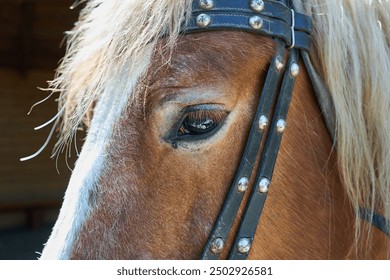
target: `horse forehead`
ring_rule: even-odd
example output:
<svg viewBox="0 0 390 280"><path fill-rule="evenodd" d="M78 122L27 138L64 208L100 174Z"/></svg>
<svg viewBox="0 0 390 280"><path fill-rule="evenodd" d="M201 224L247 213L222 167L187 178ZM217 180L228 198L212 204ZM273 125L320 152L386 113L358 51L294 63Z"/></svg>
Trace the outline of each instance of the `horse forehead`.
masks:
<svg viewBox="0 0 390 280"><path fill-rule="evenodd" d="M161 51L157 51L152 61L149 73L149 86L151 90L167 87L172 88L178 87L183 88L189 88L216 81L232 83L240 79L247 79L247 74L251 71L257 71L260 69L265 69L267 64L274 49L274 42L269 38L256 35L244 32L230 31L221 31L219 32L207 32L181 36L173 52ZM163 48L164 42L159 46Z"/></svg>
<svg viewBox="0 0 390 280"><path fill-rule="evenodd" d="M171 59L169 65L171 69L181 71L184 67L190 70L196 71L205 68L222 72L227 71L229 66L236 66L245 62L268 57L274 48L274 42L269 38L256 35L245 32L233 31L221 31L217 32L206 32L202 33L185 35L180 37L176 47L172 53L161 53L164 55L157 56L157 60L167 60L167 55L171 55Z"/></svg>

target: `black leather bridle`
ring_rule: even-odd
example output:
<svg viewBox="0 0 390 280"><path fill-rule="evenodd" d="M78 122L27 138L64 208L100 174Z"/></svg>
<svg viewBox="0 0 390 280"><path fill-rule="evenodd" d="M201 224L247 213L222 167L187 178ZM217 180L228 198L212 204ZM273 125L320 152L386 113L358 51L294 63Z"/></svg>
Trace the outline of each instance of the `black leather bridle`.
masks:
<svg viewBox="0 0 390 280"><path fill-rule="evenodd" d="M298 62L301 55L311 80L318 99L324 99L320 104L332 102L326 88L311 64L308 54L310 50L312 25L311 18L295 11L291 1L251 0L194 0L191 20L185 28L184 33L191 33L218 30L240 30L274 38L276 45L276 52L272 59L264 84L257 109L243 155L234 179L223 206L201 257L203 259L219 259L219 254L223 251L227 237L231 230L243 197L246 191L251 189L251 193L245 207L233 246L230 252L229 259L247 259L271 183L275 164L283 133L286 127L286 118L295 80L299 72ZM386 219L377 214L371 215L365 210L360 212L365 214L359 216L364 219L369 216L375 218L375 223L371 222L389 235L389 230ZM259 167L256 171L254 186L250 188L249 183L263 136L268 132L260 159ZM333 104L328 105L328 109L324 112L327 126L333 139L335 134L334 129L334 113L328 111L330 107L333 111ZM276 101L276 106L271 117L272 108ZM285 64L285 56L289 57Z"/></svg>

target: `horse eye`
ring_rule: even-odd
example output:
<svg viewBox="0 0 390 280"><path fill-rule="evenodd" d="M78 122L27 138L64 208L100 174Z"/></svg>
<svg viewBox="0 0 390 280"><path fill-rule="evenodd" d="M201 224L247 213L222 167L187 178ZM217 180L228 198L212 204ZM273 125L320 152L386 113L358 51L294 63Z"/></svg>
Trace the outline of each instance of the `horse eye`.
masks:
<svg viewBox="0 0 390 280"><path fill-rule="evenodd" d="M226 112L224 112L213 110L195 110L197 111L190 112L186 115L180 126L177 134L179 137L184 136L195 136L204 135L213 132L219 125L223 121L226 116Z"/></svg>
<svg viewBox="0 0 390 280"><path fill-rule="evenodd" d="M213 130L218 124L216 121L209 117L202 118L200 119L194 118L191 116L187 116L184 120L179 130L179 135L198 135L207 133Z"/></svg>

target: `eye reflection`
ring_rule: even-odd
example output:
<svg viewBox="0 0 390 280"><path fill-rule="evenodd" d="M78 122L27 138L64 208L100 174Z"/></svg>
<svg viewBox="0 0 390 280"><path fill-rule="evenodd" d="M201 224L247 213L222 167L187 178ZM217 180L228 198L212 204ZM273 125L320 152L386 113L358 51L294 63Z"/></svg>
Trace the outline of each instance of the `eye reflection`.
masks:
<svg viewBox="0 0 390 280"><path fill-rule="evenodd" d="M199 135L207 133L211 131L216 128L217 125L218 127L219 122L211 117L212 116L199 116L199 113L195 112L192 112L187 115L179 129L178 134L179 136L186 135Z"/></svg>
<svg viewBox="0 0 390 280"><path fill-rule="evenodd" d="M201 107L189 108L184 114L181 121L177 127L177 131L176 136L177 140L184 139L188 141L197 140L199 136L203 139L212 136L214 132L218 130L222 123L226 118L229 112L219 109L207 109L203 106Z"/></svg>

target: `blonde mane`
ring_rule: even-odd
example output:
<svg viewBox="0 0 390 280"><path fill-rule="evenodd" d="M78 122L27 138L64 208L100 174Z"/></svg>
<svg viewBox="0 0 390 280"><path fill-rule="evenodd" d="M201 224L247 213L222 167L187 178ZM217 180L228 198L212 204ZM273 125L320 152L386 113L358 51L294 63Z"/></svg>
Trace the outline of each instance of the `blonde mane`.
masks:
<svg viewBox="0 0 390 280"><path fill-rule="evenodd" d="M311 59L318 60L319 69L331 93L335 106L337 125L337 151L341 175L352 206L357 209L361 206L377 211L389 219L390 215L390 124L388 117L390 110L390 41L390 0L364 0L360 1L348 0L294 0L296 8L313 17L314 33L313 37L315 50ZM182 25L190 16L192 0L141 0L89 0L82 12L79 21L68 35L68 44L67 53L57 71L56 77L49 85L51 90L60 94L58 99L60 116L56 123L60 129L60 139L55 150L60 152L73 136L80 125L87 120L90 110L103 91L106 82L110 76L120 76L122 72L131 73L142 58L145 46L149 44L153 47L161 36L167 36L167 48L173 47L177 39ZM363 228L360 219L356 219L356 240L365 235L370 235L370 227Z"/></svg>
<svg viewBox="0 0 390 280"><path fill-rule="evenodd" d="M125 77L122 86L126 86L125 73L132 73L144 56L144 52L146 45L153 48L159 38L163 36L167 37L167 47L170 48L174 46L178 35L190 12L192 1L188 0L182 1L168 0L164 1L140 0L89 0L81 13L78 21L72 31L67 32L67 51L56 73L55 79L49 83L49 89L60 94L58 101L59 111L62 111L56 123L60 129L60 135L54 153L63 152L70 143L82 123L89 121L91 109L104 90L106 81L111 77ZM123 92L123 89L118 88L117 93Z"/></svg>
<svg viewBox="0 0 390 280"><path fill-rule="evenodd" d="M316 49L319 62L321 71L331 94L335 106L337 138L337 152L342 179L350 200L354 209L361 207L374 210L390 219L390 123L388 119L390 108L390 80L388 75L390 68L390 1L386 0L343 1L335 0L322 1L318 0L310 0L296 3L305 13L312 16L314 29L314 45ZM370 241L371 225L363 228L360 219L356 219L356 228L357 242L364 234ZM369 247L369 244L361 245Z"/></svg>

